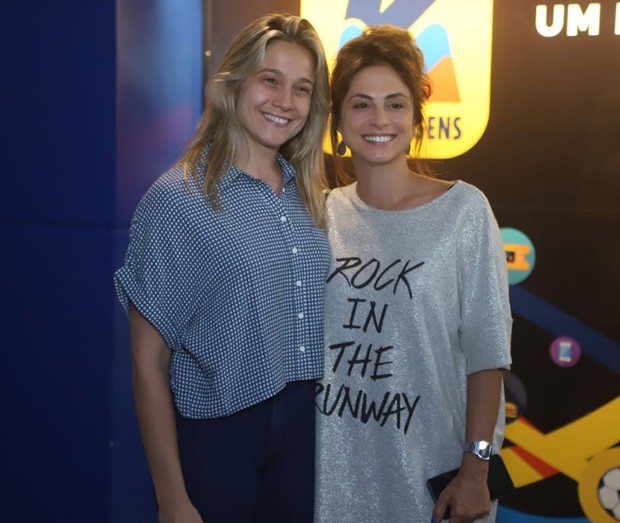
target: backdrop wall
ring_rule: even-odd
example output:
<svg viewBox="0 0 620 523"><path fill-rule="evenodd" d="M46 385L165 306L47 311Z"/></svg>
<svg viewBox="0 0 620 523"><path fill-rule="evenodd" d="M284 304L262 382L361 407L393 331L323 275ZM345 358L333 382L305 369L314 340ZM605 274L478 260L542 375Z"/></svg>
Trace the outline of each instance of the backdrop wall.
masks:
<svg viewBox="0 0 620 523"><path fill-rule="evenodd" d="M296 1L208 2L204 7L199 0L126 0L52 4L38 0L7 3L0 19L2 150L0 225L4 249L0 261L4 376L0 382L4 422L0 437L7 488L0 500L1 520L13 523L41 521L138 523L155 520L155 505L133 415L129 368L127 323L116 302L110 274L122 263L130 217L141 194L175 160L200 113L203 68L203 12L208 14L205 39L211 55L206 72L213 71L233 36L250 20L268 11L301 12L308 7ZM599 482L607 472L619 467L620 330L618 296L620 289L620 203L620 99L616 93L620 77L620 21L617 2L538 2L531 0L470 0L461 7L470 13L488 10L468 28L475 33L477 20L490 19L489 79L477 67L460 60L458 46L451 47L455 78L463 96L473 75L489 98L480 134L465 151L444 157L441 169L446 178L462 178L486 192L505 234L511 270L511 300L515 318L513 344L514 366L506 384L511 407L504 455L519 489L503 502L498 522L617 521L599 503ZM444 27L451 43L453 21L440 13L454 8L453 0L373 2L330 0L330 18L338 22L337 40L353 15L364 23L399 22L422 32L433 22ZM458 132L441 136L447 147L460 147ZM441 110L461 110L454 100ZM462 103L463 118L471 104Z"/></svg>

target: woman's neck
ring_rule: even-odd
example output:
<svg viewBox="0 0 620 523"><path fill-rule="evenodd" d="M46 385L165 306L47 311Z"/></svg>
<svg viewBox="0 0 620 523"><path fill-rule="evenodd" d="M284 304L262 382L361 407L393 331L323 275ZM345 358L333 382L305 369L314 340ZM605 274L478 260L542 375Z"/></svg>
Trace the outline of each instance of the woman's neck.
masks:
<svg viewBox="0 0 620 523"><path fill-rule="evenodd" d="M353 161L357 179L357 194L365 203L374 208L386 210L398 210L411 209L425 204L438 197L452 187L453 183L427 177L410 170L405 158L404 162L388 165L357 165Z"/></svg>
<svg viewBox="0 0 620 523"><path fill-rule="evenodd" d="M404 196L410 193L415 182L415 175L408 167L406 160L395 163L380 165L361 164L353 159L353 165L357 181L357 192L359 197L370 206L387 210L400 208Z"/></svg>
<svg viewBox="0 0 620 523"><path fill-rule="evenodd" d="M259 154L247 154L239 158L234 162L236 166L251 176L261 180L269 184L276 195L280 195L282 183L282 172L277 157L277 151L270 150Z"/></svg>

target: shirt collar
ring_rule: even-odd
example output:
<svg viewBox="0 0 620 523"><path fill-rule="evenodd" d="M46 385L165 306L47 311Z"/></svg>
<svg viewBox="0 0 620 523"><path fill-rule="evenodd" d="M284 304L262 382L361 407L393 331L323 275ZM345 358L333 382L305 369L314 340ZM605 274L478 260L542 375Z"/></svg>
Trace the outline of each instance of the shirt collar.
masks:
<svg viewBox="0 0 620 523"><path fill-rule="evenodd" d="M277 159L281 169L283 180L283 186L287 185L292 181L293 181L296 175L296 169L278 152ZM237 178L242 175L247 176L251 176L244 171L233 164L229 168L222 178L220 187L223 189L234 183Z"/></svg>

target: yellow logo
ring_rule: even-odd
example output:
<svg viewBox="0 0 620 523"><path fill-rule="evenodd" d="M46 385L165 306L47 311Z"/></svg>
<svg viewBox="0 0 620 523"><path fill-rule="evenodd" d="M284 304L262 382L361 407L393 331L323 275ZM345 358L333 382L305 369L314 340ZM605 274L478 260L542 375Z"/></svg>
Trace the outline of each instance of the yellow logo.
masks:
<svg viewBox="0 0 620 523"><path fill-rule="evenodd" d="M301 0L301 15L311 21L321 36L329 63L333 63L339 48L369 25L390 24L408 29L413 35L424 54L428 73L433 83L434 92L425 111L428 126L421 155L430 158L450 158L460 155L472 148L484 134L489 119L492 25L493 0L373 0Z"/></svg>
<svg viewBox="0 0 620 523"><path fill-rule="evenodd" d="M530 264L526 258L527 255L530 254L530 245L508 244L504 244L504 248L506 253L508 270L519 271L526 271L530 269Z"/></svg>

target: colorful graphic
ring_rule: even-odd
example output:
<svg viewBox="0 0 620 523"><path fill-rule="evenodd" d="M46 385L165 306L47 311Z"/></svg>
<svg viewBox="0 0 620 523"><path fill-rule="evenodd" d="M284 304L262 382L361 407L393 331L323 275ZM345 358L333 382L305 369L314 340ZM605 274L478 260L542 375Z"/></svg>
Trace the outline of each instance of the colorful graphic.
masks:
<svg viewBox="0 0 620 523"><path fill-rule="evenodd" d="M564 336L555 339L550 347L550 355L553 361L560 367L571 367L579 361L581 354L581 349L578 343L574 339Z"/></svg>
<svg viewBox="0 0 620 523"><path fill-rule="evenodd" d="M597 406L585 414L543 432L528 417L528 410L532 413L523 384L516 376L506 373L505 382L507 425L505 435L505 446L501 451L518 491L524 486L532 494L532 488L540 488L549 495L555 496L559 491L544 485L556 480L560 481L567 498L578 495L579 506L585 517L547 517L531 513L529 499L524 498L510 507L499 505L497 523L545 523L557 522L568 523L615 522L615 499L616 471L620 466L620 395ZM510 298L513 314L554 337L550 350L551 356L559 366L577 362L583 356L596 361L603 367L616 374L620 372L619 345L521 286L515 285L510 288ZM574 494L568 486L567 479L574 483ZM549 375L549 383L555 383ZM538 509L542 503L539 498Z"/></svg>
<svg viewBox="0 0 620 523"><path fill-rule="evenodd" d="M508 271L509 284L513 285L523 282L531 273L535 264L535 249L530 239L522 232L513 228L501 228L501 232L504 243L506 255Z"/></svg>
<svg viewBox="0 0 620 523"><path fill-rule="evenodd" d="M460 98L454 66L447 33L444 27L438 24L434 24L425 29L417 38L417 42L424 54L428 73L432 82L433 90L431 97L431 102L459 102Z"/></svg>
<svg viewBox="0 0 620 523"><path fill-rule="evenodd" d="M515 445L501 450L501 453L517 488L532 484L557 474L561 473L577 482L580 503L587 517L594 522L615 522L615 511L618 507L613 501L613 489L617 481L616 471L620 466L620 448L614 447L620 443L618 430L613 431L610 427L618 426L620 415L620 397L585 416L547 434L543 434L526 419L521 417L506 427L506 440ZM520 514L524 519L514 519L514 521L528 521L526 515ZM510 519L499 517L497 521L505 521ZM514 515L514 511L505 511ZM534 521L546 521L539 518Z"/></svg>
<svg viewBox="0 0 620 523"><path fill-rule="evenodd" d="M338 50L346 41L359 35L367 25L390 24L407 29L413 34L424 54L428 73L433 84L433 94L426 109L427 129L422 155L429 158L453 158L471 149L483 135L489 118L492 21L493 0L474 0L467 2L454 0L301 0L301 15L309 19L321 35L329 61L333 62Z"/></svg>
<svg viewBox="0 0 620 523"><path fill-rule="evenodd" d="M579 484L579 498L585 513L593 522L608 523L620 521L620 448L613 448L594 457L585 468Z"/></svg>

